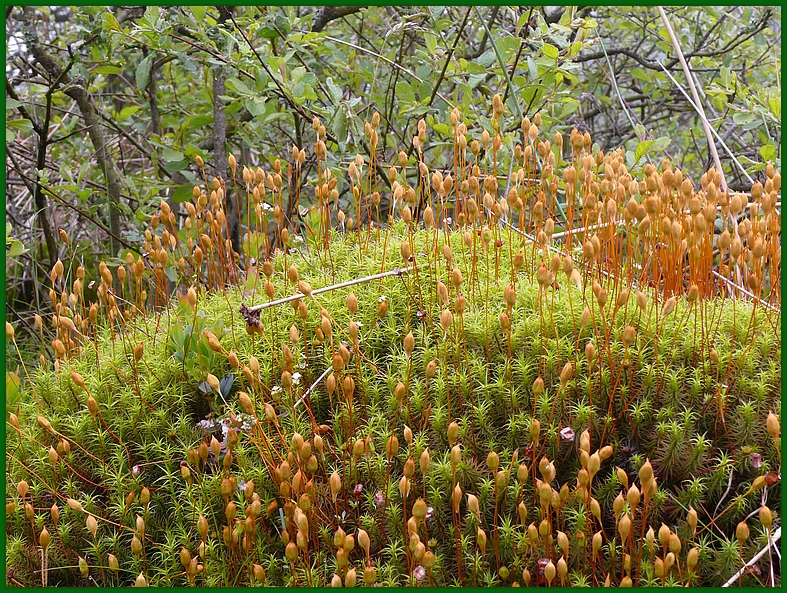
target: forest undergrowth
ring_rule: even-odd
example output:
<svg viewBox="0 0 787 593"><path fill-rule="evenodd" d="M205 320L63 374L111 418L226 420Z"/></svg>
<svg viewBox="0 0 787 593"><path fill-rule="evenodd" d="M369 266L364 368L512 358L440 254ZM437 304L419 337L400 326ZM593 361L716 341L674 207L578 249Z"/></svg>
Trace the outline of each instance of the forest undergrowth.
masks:
<svg viewBox="0 0 787 593"><path fill-rule="evenodd" d="M498 126L504 105L496 95L492 129L472 132L453 111L453 168L429 170L427 125L420 121L409 154L402 150L393 163L377 163L378 114L365 124L370 155L358 155L344 172L327 168L326 127L314 119L316 179L300 179L305 148L268 170L241 167L230 154L228 179L204 176L179 214L164 200L145 232L144 257L127 252L124 265L86 271L76 260L58 261L51 272L52 318L35 317L42 344L38 362L22 355L15 402L7 417L6 532L8 583L20 585L119 585L196 586L281 585L523 585L573 586L774 585L781 583L779 546L781 491L780 173L770 165L748 193L729 192L715 169L692 181L667 160L630 173L620 151L602 152L586 133L542 133L540 116L522 121L519 142L504 143ZM241 254L232 249L227 212L241 212ZM352 187L353 203L339 203L338 177ZM9 347L14 348L14 327L6 325Z"/></svg>

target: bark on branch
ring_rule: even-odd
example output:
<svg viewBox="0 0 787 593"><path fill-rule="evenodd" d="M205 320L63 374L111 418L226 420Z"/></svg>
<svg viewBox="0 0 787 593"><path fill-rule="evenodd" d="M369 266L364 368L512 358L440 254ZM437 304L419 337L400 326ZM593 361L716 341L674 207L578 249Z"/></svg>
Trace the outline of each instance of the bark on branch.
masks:
<svg viewBox="0 0 787 593"><path fill-rule="evenodd" d="M99 121L99 117L91 95L86 89L84 80L72 79L68 74L68 69L61 68L51 56L45 52L38 40L31 32L34 28L32 21L36 16L29 10L24 10L28 27L26 38L35 59L54 81L53 89L62 84L64 93L75 101L82 115L95 151L95 156L104 176L107 189L109 208L110 247L113 256L117 255L121 245L117 239L120 235L120 213L118 207L120 202L121 188L120 179L108 149L103 129Z"/></svg>
<svg viewBox="0 0 787 593"><path fill-rule="evenodd" d="M321 32L331 21L359 12L364 6L325 6L319 10L312 26L312 32Z"/></svg>
<svg viewBox="0 0 787 593"><path fill-rule="evenodd" d="M57 244L55 240L50 221L50 208L47 200L37 183L33 185L27 184L33 196L37 211L37 218L44 236L50 267L54 266L58 258ZM38 139L36 150L36 180L40 179L37 171L42 171L46 164L46 155L49 142L49 124L51 113L51 89L46 95L46 111L44 121L41 125L26 110L23 105L17 106L20 113L31 122ZM9 96L18 101L19 99L6 76L6 86Z"/></svg>

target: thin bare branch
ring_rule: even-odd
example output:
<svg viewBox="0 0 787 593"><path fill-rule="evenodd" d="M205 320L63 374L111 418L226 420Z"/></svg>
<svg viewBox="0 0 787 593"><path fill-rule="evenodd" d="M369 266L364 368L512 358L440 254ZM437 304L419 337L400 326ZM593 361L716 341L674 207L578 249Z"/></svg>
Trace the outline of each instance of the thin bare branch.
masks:
<svg viewBox="0 0 787 593"><path fill-rule="evenodd" d="M415 269L413 265L406 268L395 268L387 272L380 273L325 287L312 291L312 296L338 289L360 284L365 282L392 276L400 276ZM250 307L248 307L248 312L254 312L296 300L306 298L305 294L298 292L291 296Z"/></svg>

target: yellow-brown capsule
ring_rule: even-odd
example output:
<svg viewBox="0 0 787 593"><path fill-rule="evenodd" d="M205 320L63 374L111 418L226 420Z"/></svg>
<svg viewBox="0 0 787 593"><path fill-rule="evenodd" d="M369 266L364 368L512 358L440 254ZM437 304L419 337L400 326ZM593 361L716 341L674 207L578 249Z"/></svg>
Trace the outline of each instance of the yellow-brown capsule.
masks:
<svg viewBox="0 0 787 593"><path fill-rule="evenodd" d="M98 415L99 411L98 404L91 394L87 400L87 406L90 413L94 418Z"/></svg>
<svg viewBox="0 0 787 593"><path fill-rule="evenodd" d="M555 577L557 571L555 566L550 559L544 569L544 576L550 586Z"/></svg>
<svg viewBox="0 0 787 593"><path fill-rule="evenodd" d="M739 545L743 545L749 538L750 531L746 521L742 521L737 525L735 535Z"/></svg>
<svg viewBox="0 0 787 593"><path fill-rule="evenodd" d="M761 505L759 512L759 517L760 521L766 530L770 530L773 520L773 516L771 511L766 505Z"/></svg>
<svg viewBox="0 0 787 593"><path fill-rule="evenodd" d="M695 547L689 550L686 561L688 570L693 573L698 563L698 559L699 549Z"/></svg>
<svg viewBox="0 0 787 593"><path fill-rule="evenodd" d="M341 489L341 479L338 473L334 471L331 476L329 480L329 484L333 500L335 503L337 498L338 494Z"/></svg>
<svg viewBox="0 0 787 593"><path fill-rule="evenodd" d="M405 239L400 246L400 250L401 256L404 262L408 262L412 254L412 249L409 243Z"/></svg>
<svg viewBox="0 0 787 593"><path fill-rule="evenodd" d="M773 439L779 438L781 432L779 419L774 413L769 411L766 422L766 427L769 434Z"/></svg>
<svg viewBox="0 0 787 593"><path fill-rule="evenodd" d="M440 318L440 323L443 331L447 333L453 324L453 315L449 308L442 311Z"/></svg>
<svg viewBox="0 0 787 593"><path fill-rule="evenodd" d="M447 432L447 436L449 445L453 446L459 435L459 428L458 424L454 421L449 424Z"/></svg>
<svg viewBox="0 0 787 593"><path fill-rule="evenodd" d="M405 338L403 344L405 353L408 357L412 356L415 344L415 340L412 332L409 332Z"/></svg>
<svg viewBox="0 0 787 593"><path fill-rule="evenodd" d="M643 485L653 479L653 470L649 460L646 460L640 469L638 474L639 474L640 481Z"/></svg>

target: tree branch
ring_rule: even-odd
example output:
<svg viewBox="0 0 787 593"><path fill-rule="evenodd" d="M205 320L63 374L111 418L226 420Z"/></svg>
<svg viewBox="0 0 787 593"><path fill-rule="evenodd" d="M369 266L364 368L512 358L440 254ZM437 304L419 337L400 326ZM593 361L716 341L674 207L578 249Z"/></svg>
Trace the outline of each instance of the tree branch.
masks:
<svg viewBox="0 0 787 593"><path fill-rule="evenodd" d="M318 32L323 31L326 26L332 21L358 12L365 7L361 6L325 6L316 13L316 17L312 25L312 32Z"/></svg>
<svg viewBox="0 0 787 593"><path fill-rule="evenodd" d="M470 15L472 8L471 6L467 11L458 31L452 47L447 56L444 63L443 68L435 84L427 106L431 106L432 103L438 91L439 86L443 79L448 66L453 55L459 40Z"/></svg>
<svg viewBox="0 0 787 593"><path fill-rule="evenodd" d="M96 109L91 97L81 79L72 79L67 75L72 63L62 70L54 59L44 51L38 39L33 36L32 32L34 28L31 21L34 17L31 10L26 7L24 14L28 22L25 36L35 59L54 80L51 89L56 89L61 83L64 85L63 92L76 101L87 127L89 136L94 147L96 159L104 175L106 181L109 206L110 246L113 256L117 255L121 246L118 240L120 236L120 215L118 207L120 201L121 189L120 180L108 150L103 130L100 124Z"/></svg>

